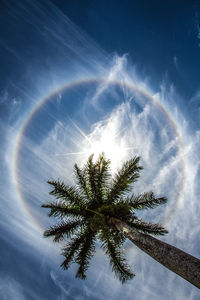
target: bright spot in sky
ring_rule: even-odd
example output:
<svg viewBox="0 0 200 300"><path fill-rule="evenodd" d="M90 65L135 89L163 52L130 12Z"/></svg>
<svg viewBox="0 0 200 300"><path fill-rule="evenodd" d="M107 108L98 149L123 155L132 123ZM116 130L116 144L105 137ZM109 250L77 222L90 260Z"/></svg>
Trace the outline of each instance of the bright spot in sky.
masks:
<svg viewBox="0 0 200 300"><path fill-rule="evenodd" d="M89 147L87 147L86 151L86 155L89 156L90 154L94 154L94 160L95 158L96 160L100 153L104 152L106 157L106 158L111 159L111 172L115 172L120 165L122 161L126 158L128 150L132 149L134 148L128 147L124 140L120 138L120 131L116 131L114 120L113 122L109 122L104 126L97 126L94 130L89 136L90 143Z"/></svg>

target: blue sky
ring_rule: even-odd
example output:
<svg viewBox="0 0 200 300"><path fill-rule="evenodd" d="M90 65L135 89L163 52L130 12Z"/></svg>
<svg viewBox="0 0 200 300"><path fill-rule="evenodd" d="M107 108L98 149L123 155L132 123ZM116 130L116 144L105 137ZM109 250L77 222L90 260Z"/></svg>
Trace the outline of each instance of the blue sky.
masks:
<svg viewBox="0 0 200 300"><path fill-rule="evenodd" d="M0 179L0 226L1 230L0 243L0 294L2 300L45 299L150 299L199 299L199 291L186 281L169 271L127 241L124 246L124 251L136 277L124 285L120 284L115 277L102 250L98 249L89 269L86 281L75 279L76 266L71 266L70 270L64 271L59 267L62 260L60 253L63 245L56 245L42 236L44 229L54 222L40 206L51 199L46 180L59 178L70 184L74 184L73 171L74 162L82 165L90 154L104 151L112 161L112 173L121 166L122 162L135 155L140 155L144 169L138 182L134 187L135 193L152 190L158 195L168 196L168 204L153 211L145 211L139 215L145 220L164 224L170 233L161 239L195 256L200 257L199 218L200 209L199 198L200 167L199 163L200 137L200 93L199 76L200 54L200 1L170 1L160 4L156 1L119 1L75 0L61 1L11 0L0 2L0 164L1 168Z"/></svg>

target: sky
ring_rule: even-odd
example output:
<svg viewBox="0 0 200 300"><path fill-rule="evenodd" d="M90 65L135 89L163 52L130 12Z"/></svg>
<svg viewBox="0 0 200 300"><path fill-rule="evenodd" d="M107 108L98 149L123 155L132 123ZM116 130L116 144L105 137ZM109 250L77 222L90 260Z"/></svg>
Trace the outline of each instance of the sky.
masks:
<svg viewBox="0 0 200 300"><path fill-rule="evenodd" d="M199 299L199 290L183 279L165 268L127 240L123 250L136 277L123 285L117 280L102 249L97 248L96 255L92 260L85 282L75 278L76 265L72 265L67 272L59 268L63 259L60 254L63 244L53 244L51 239L45 239L42 232L55 222L47 216L47 211L40 205L53 200L46 180L59 178L69 184L74 184L73 167L77 162L81 167L92 152L96 156L103 151L112 162L111 169L113 173L128 159L136 155L140 155L143 168L140 178L133 188L135 194L153 190L156 195L166 196L169 200L166 204L153 210L146 210L137 215L145 220L163 224L169 233L160 239L200 258L200 198L200 165L199 161L200 145L200 84L199 79L200 57L200 1L160 1L80 0L0 0L0 197L0 299L25 300L46 299L50 300L115 299L194 300Z"/></svg>

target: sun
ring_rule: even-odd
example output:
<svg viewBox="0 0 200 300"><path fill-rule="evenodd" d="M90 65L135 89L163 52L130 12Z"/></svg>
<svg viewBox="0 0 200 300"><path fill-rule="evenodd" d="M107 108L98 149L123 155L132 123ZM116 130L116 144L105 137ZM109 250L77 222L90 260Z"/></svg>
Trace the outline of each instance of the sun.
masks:
<svg viewBox="0 0 200 300"><path fill-rule="evenodd" d="M96 160L99 155L103 152L105 154L106 158L111 160L111 172L115 173L119 167L120 168L123 162L130 158L133 154L134 148L127 144L127 139L123 137L123 132L127 128L119 129L115 122L111 119L105 122L99 123L94 126L90 133L86 134L75 122L71 120L73 125L79 133L79 139L76 139L80 142L77 145L78 151L69 152L56 154L56 156L76 156L77 160L80 164L84 164L85 162L91 154L94 154L94 160Z"/></svg>
<svg viewBox="0 0 200 300"><path fill-rule="evenodd" d="M98 124L93 129L91 133L87 135L74 123L77 129L81 134L83 138L83 141L80 154L84 154L83 161L87 160L88 157L92 154L94 154L94 160L99 156L99 154L103 152L107 158L111 160L111 170L113 173L120 167L123 162L129 158L130 154L133 150L133 147L127 145L126 139L123 139L123 132L125 128L119 130L116 125L112 120L107 120L107 122Z"/></svg>
<svg viewBox="0 0 200 300"><path fill-rule="evenodd" d="M88 152L94 153L94 159L96 159L100 153L104 152L106 157L110 159L111 159L111 169L114 173L121 164L123 160L124 162L128 154L128 150L131 149L122 141L124 140L117 139L117 135L115 135L111 132L108 130L107 132L103 132L101 136L101 137L96 138L94 135L92 140L91 138L91 148Z"/></svg>

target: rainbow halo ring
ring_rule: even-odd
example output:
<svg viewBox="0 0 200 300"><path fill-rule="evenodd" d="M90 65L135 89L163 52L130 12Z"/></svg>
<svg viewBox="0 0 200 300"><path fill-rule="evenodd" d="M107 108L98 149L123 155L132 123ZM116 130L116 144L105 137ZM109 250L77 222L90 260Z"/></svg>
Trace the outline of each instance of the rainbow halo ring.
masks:
<svg viewBox="0 0 200 300"><path fill-rule="evenodd" d="M57 89L44 98L40 99L24 121L18 134L14 155L13 174L17 192L21 204L39 231L43 230L43 222L46 222L43 212L40 208L41 203L48 201L48 186L45 181L58 178L73 183L72 169L75 162L82 164L92 152L96 155L103 151L112 162L111 168L114 172L123 161L135 155L141 156L141 163L144 167L139 186L135 185L136 193L152 189L169 197L167 212L160 214L162 221L168 222L174 214L178 207L183 195L186 176L186 163L184 145L180 130L172 116L160 101L143 88L138 87L132 83L123 81L90 78L69 83ZM169 192L169 184L171 187Z"/></svg>

